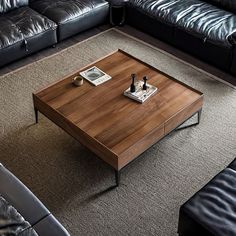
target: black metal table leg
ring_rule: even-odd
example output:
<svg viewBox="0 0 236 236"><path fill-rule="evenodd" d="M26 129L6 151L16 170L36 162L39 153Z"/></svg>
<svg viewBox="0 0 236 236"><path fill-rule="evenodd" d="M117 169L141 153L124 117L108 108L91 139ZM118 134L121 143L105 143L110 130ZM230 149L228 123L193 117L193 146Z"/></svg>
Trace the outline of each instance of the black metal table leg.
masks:
<svg viewBox="0 0 236 236"><path fill-rule="evenodd" d="M115 177L116 183L116 187L118 187L120 182L120 171L116 170L115 171Z"/></svg>
<svg viewBox="0 0 236 236"><path fill-rule="evenodd" d="M200 109L191 116L186 120L182 123L176 128L169 132L169 133L173 132L177 130L181 130L187 128L198 125L200 122L201 117L202 109ZM117 170L112 167L115 171L115 179L116 183L115 187L118 187L120 183L120 181L121 171L122 171L129 165L138 159L139 158L135 158L135 159L128 163L126 166L119 170ZM190 119L194 116L197 115L197 120L196 122L189 125L182 126L186 121ZM165 135L163 138L166 137Z"/></svg>
<svg viewBox="0 0 236 236"><path fill-rule="evenodd" d="M38 123L38 109L36 108L34 108L35 114L35 122Z"/></svg>
<svg viewBox="0 0 236 236"><path fill-rule="evenodd" d="M202 110L201 108L198 112L198 125L200 122Z"/></svg>
<svg viewBox="0 0 236 236"><path fill-rule="evenodd" d="M202 109L201 109L198 111L189 118L188 121L190 119L195 115L197 114L197 122L189 125L182 126L187 120L185 121L181 124L174 130L178 131L176 130L181 130L187 128L198 125L200 122Z"/></svg>

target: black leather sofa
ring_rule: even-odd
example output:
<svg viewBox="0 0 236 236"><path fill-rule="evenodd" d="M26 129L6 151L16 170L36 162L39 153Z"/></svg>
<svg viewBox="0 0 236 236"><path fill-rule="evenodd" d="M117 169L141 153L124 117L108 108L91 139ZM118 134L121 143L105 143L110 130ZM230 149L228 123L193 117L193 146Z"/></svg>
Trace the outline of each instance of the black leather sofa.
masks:
<svg viewBox="0 0 236 236"><path fill-rule="evenodd" d="M13 0L15 1L2 0L0 3L0 67L8 63L37 51L45 47L55 44L57 41L56 33L56 29L57 25L52 21L30 8L28 0Z"/></svg>
<svg viewBox="0 0 236 236"><path fill-rule="evenodd" d="M0 235L8 235L37 236L35 235L44 236L69 236L69 234L66 230L50 212L34 194L15 176L0 163Z"/></svg>
<svg viewBox="0 0 236 236"><path fill-rule="evenodd" d="M57 24L57 35L58 41L60 41L85 30L105 22L108 16L109 9L109 5L107 1L101 0L41 0L35 0L30 2L30 7L32 8L41 14L47 17L53 21Z"/></svg>
<svg viewBox="0 0 236 236"><path fill-rule="evenodd" d="M178 232L180 236L236 236L236 158L231 164L217 175L207 184L192 197L184 204L180 207L179 217Z"/></svg>
<svg viewBox="0 0 236 236"><path fill-rule="evenodd" d="M109 13L109 3L104 0L0 0L0 67L13 61L28 55L44 48L55 45L57 42L69 37L80 32L103 23L107 20Z"/></svg>
<svg viewBox="0 0 236 236"><path fill-rule="evenodd" d="M90 28L106 22L109 15L109 5L122 5L126 2L127 18L127 23L157 37L202 59L231 74L236 75L236 4L234 0L106 0L10 0L2 0L0 3L0 66L1 66L49 46L54 45L58 42L73 35ZM231 83L236 85L236 79L229 78Z"/></svg>
<svg viewBox="0 0 236 236"><path fill-rule="evenodd" d="M235 46L236 42L236 2L233 0L163 0L130 0L127 6L127 23L139 29L188 52L221 69L234 75L236 75L236 50ZM236 85L236 78L232 81L228 81Z"/></svg>

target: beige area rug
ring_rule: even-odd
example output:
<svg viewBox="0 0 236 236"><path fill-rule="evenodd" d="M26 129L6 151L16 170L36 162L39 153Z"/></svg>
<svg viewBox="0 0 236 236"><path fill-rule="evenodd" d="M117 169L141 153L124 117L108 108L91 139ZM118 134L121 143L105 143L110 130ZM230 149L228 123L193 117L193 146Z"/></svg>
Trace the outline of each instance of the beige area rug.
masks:
<svg viewBox="0 0 236 236"><path fill-rule="evenodd" d="M112 29L96 36L65 50L58 54L34 63L0 78L0 161L25 183L42 201L68 230L73 235L108 235L149 235L168 236L177 235L178 213L180 205L185 201L231 161L236 155L236 91L224 84L212 79L207 75L165 54L154 48ZM195 127L173 133L149 149L134 163L122 172L120 188L109 189L114 183L114 174L112 170L92 153L84 148L72 138L46 118L40 115L38 124L34 124L34 114L32 104L32 92L42 88L48 84L59 79L77 69L119 48L120 48L195 88L203 92L205 96L204 106L200 125Z"/></svg>

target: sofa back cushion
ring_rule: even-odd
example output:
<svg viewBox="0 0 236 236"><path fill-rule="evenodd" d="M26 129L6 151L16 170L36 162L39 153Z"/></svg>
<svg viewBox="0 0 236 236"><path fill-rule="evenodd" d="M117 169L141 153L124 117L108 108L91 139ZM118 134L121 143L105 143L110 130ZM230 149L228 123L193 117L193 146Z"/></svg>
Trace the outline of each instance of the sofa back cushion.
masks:
<svg viewBox="0 0 236 236"><path fill-rule="evenodd" d="M236 13L236 0L204 0L204 1L212 4L229 11Z"/></svg>
<svg viewBox="0 0 236 236"><path fill-rule="evenodd" d="M27 0L0 0L0 13L5 13L16 8L22 7L23 6L27 6L29 1Z"/></svg>

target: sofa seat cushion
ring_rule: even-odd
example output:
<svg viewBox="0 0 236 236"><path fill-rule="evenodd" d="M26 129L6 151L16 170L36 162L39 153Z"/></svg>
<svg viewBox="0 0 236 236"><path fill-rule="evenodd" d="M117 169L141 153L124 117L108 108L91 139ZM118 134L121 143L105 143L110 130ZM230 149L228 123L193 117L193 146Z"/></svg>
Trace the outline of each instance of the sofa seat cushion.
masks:
<svg viewBox="0 0 236 236"><path fill-rule="evenodd" d="M192 219L192 222L196 222L196 224L201 225L210 235L219 236L229 236L236 235L236 229L235 225L236 219L236 171L230 168L226 168L214 178L181 207L180 211L180 215L184 215L188 218ZM192 225L192 229L194 232L194 225Z"/></svg>
<svg viewBox="0 0 236 236"><path fill-rule="evenodd" d="M232 44L234 44L234 39L233 35L236 31L236 16L231 13L224 10L218 8L210 4L197 0L130 0L130 1L129 5L137 9L143 13L152 17L160 21L166 22L195 36L201 38L205 41L207 40L215 44L225 47L232 47Z"/></svg>
<svg viewBox="0 0 236 236"><path fill-rule="evenodd" d="M2 15L0 15L0 66L2 66L42 49L49 46L56 44L57 40L56 35L56 29L57 25L52 21L36 12L32 9L28 7L22 7L20 8Z"/></svg>
<svg viewBox="0 0 236 236"><path fill-rule="evenodd" d="M147 0L130 0L129 2L129 6L133 7L145 14L152 17L162 21L164 22L168 22L170 24L176 24L179 19L184 16L193 11L198 7L199 7L204 4L200 1L196 0Z"/></svg>
<svg viewBox="0 0 236 236"><path fill-rule="evenodd" d="M0 49L5 48L13 44L23 40L26 40L36 35L41 34L49 30L55 30L56 24L44 16L41 15L28 7L23 7L8 13L0 16Z"/></svg>
<svg viewBox="0 0 236 236"><path fill-rule="evenodd" d="M0 196L0 235L15 235L24 236L36 236L38 235L28 222L24 220L24 218L18 213L16 209L7 202L4 198Z"/></svg>
<svg viewBox="0 0 236 236"><path fill-rule="evenodd" d="M81 15L89 13L89 12L108 4L106 1L102 0L71 0L57 0L53 1L49 0L40 0L35 2L33 5L33 8L36 9L42 14L47 16L55 22L59 24L62 24L81 16Z"/></svg>
<svg viewBox="0 0 236 236"><path fill-rule="evenodd" d="M38 0L31 3L30 6L37 11L46 16L58 24L58 33L59 41L72 35L104 22L109 12L109 5L107 1L103 0L57 0L53 1L49 0ZM67 26L64 28L62 27Z"/></svg>
<svg viewBox="0 0 236 236"><path fill-rule="evenodd" d="M13 10L20 7L25 6L26 6L30 3L29 2L28 0L1 0L0 5L0 13L5 13L11 10Z"/></svg>
<svg viewBox="0 0 236 236"><path fill-rule="evenodd" d="M189 33L194 35L198 37L202 37L204 41L209 41L220 46L228 47L232 47L233 44L235 44L234 34L236 31L236 15L233 14L224 10L219 9L209 4L203 4L203 5L180 19L177 24L179 28L183 29Z"/></svg>

